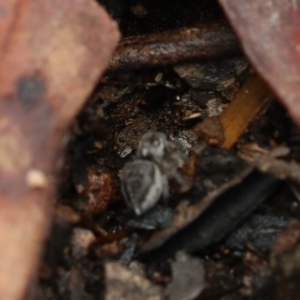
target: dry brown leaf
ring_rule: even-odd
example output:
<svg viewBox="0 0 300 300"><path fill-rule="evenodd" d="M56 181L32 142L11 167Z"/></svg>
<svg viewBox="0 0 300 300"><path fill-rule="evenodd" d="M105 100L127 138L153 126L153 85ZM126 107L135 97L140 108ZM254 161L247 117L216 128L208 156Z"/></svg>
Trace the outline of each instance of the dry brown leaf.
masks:
<svg viewBox="0 0 300 300"><path fill-rule="evenodd" d="M15 300L23 299L29 287L29 283L36 270L43 241L45 237L51 216L54 193L54 184L52 178L56 170L57 153L60 149L62 137L70 122L77 113L107 64L110 56L118 40L118 33L115 25L100 6L93 0L64 1L56 0L51 1L35 0L0 0L0 177L0 299Z"/></svg>
<svg viewBox="0 0 300 300"><path fill-rule="evenodd" d="M258 0L219 0L241 41L245 52L259 73L269 84L298 124L300 126L300 31L300 5L298 0L270 0L266 1Z"/></svg>

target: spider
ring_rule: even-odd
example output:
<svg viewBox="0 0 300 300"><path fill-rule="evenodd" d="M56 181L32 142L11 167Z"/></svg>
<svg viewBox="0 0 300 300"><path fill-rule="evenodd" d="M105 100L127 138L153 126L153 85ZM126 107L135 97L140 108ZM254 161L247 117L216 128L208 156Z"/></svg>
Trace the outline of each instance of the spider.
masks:
<svg viewBox="0 0 300 300"><path fill-rule="evenodd" d="M157 203L160 198L167 199L169 194L167 181L165 176L163 176L160 170L155 163L147 160L138 160L133 161L126 164L123 170L122 179L122 192L126 201L127 205L133 209L137 215L140 215L147 211L151 208Z"/></svg>
<svg viewBox="0 0 300 300"><path fill-rule="evenodd" d="M136 155L136 160L125 165L122 178L122 192L129 207L132 207L137 215L141 215L152 207L162 198L167 201L169 194L169 190L170 182L175 183L177 191L181 193L188 191L192 183L190 178L184 173L183 168L188 161L188 157L180 145L174 142L167 140L166 135L160 132L151 131L142 136L139 142Z"/></svg>

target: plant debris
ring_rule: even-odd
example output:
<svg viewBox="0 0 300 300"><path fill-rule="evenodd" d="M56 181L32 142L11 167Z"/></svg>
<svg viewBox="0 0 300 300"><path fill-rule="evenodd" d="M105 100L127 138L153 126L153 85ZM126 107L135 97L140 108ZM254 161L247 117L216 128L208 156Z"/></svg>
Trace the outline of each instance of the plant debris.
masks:
<svg viewBox="0 0 300 300"><path fill-rule="evenodd" d="M140 35L126 38L122 41L110 62L109 71L115 71L149 67L155 67L163 65L167 65L197 59L218 58L226 55L228 56L239 52L239 45L235 35L224 19L219 22L201 24L196 27L180 29L169 31L144 35Z"/></svg>
<svg viewBox="0 0 300 300"><path fill-rule="evenodd" d="M173 279L169 286L170 300L186 300L195 299L203 290L205 286L204 273L204 268L202 262L198 258L194 258L184 253L180 252L176 256L176 261L173 262L171 267L172 269L172 275Z"/></svg>
<svg viewBox="0 0 300 300"><path fill-rule="evenodd" d="M300 33L299 23L300 9L298 1L291 1L287 0L281 1L272 0L268 1L250 1L245 0L237 2L234 0L219 0L228 16L228 17L240 38L245 52L263 78L267 81L298 124L300 124L300 111L298 107L299 87L297 80L300 70L299 65L298 44Z"/></svg>
<svg viewBox="0 0 300 300"><path fill-rule="evenodd" d="M159 286L153 284L148 280L144 277L139 274L135 274L135 272L127 269L119 263L115 262L110 262L105 265L107 293L105 299L110 300L124 299L128 300L149 299L160 300L164 299L162 291Z"/></svg>
<svg viewBox="0 0 300 300"><path fill-rule="evenodd" d="M107 61L115 48L119 35L117 29L104 10L91 0L63 1L56 0L51 2L39 1L0 1L0 22L1 26L0 41L1 48L0 73L1 120L0 125L1 136L0 141L0 203L1 207L0 230L1 234L0 247L0 299L22 300L30 289L29 287L36 272L41 250L52 216L52 210L58 164L57 158L60 157L63 137L76 114L80 111L86 98L107 65Z"/></svg>
<svg viewBox="0 0 300 300"><path fill-rule="evenodd" d="M4 234L6 247L0 247L1 261L8 258L0 269L0 299L22 300L26 296L36 300L155 299L159 300L262 299L297 299L299 272L300 211L299 194L300 170L300 132L297 125L297 106L293 114L295 123L272 92L271 87L289 109L297 91L290 77L297 78L297 61L293 65L288 58L273 60L291 51L291 41L284 42L283 31L293 42L297 37L294 18L298 10L297 3L281 9L281 3L272 2L268 8L258 1L234 3L230 0L220 1L238 34L248 58L243 51L217 0L165 0L100 0L115 21L111 22L94 0L81 0L77 3L63 3L25 4L7 38L3 40L0 94L6 101L2 101L3 115L0 124L0 173L5 175L1 183L4 199L0 229ZM38 259L38 253L51 217L50 196L54 194L54 184L57 188L52 225L46 242L36 281L30 285ZM116 23L123 37L114 54L109 58L117 40ZM2 8L11 9L9 4L2 5L0 0L0 16L9 22L12 15L1 14ZM290 76L278 70L284 64L282 71L291 68ZM64 148L64 156L57 160L60 148ZM277 23L290 25L277 30ZM54 177L58 164L62 170ZM53 7L62 7L58 15ZM270 9L272 18L264 14ZM272 32L271 41L265 32ZM99 78L106 66L108 71ZM253 20L244 12L251 12ZM284 16L291 16L290 24ZM269 88L262 78L271 83ZM269 45L278 45L270 50Z"/></svg>

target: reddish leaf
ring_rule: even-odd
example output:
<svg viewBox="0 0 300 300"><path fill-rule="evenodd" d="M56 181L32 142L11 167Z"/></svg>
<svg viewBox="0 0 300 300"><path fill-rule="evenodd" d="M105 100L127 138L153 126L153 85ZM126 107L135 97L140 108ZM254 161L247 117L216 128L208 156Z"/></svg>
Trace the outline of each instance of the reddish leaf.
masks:
<svg viewBox="0 0 300 300"><path fill-rule="evenodd" d="M0 238L0 299L13 300L22 299L36 269L42 244L50 221L54 191L53 179L57 157L64 131L80 108L106 66L109 58L117 42L118 34L115 26L104 11L92 0L54 0L50 1L38 0L0 0Z"/></svg>
<svg viewBox="0 0 300 300"><path fill-rule="evenodd" d="M251 61L263 78L267 81L289 111L292 116L300 126L300 5L298 0L270 0L266 1L262 0L219 0L238 35L243 45L245 51Z"/></svg>

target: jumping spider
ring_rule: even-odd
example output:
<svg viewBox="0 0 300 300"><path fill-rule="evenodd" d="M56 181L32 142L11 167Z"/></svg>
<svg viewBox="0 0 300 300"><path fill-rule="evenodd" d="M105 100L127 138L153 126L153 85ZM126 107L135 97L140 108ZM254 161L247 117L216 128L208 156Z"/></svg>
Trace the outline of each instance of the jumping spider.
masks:
<svg viewBox="0 0 300 300"><path fill-rule="evenodd" d="M168 186L167 182L166 177L161 174L161 172L155 163L145 160L136 160L125 165L122 176L122 192L126 201L127 205L133 209L137 215L140 215L148 210L156 204L159 199L163 196L164 200L168 198Z"/></svg>
<svg viewBox="0 0 300 300"><path fill-rule="evenodd" d="M192 182L190 177L184 172L183 168L188 162L188 156L179 144L168 140L163 133L151 131L143 135L139 142L136 155L136 160L125 165L123 172L122 187L122 192L128 205L133 208L138 216L148 210L156 204L160 198L167 199L171 185L175 186L174 190L179 193L184 193L190 189Z"/></svg>

